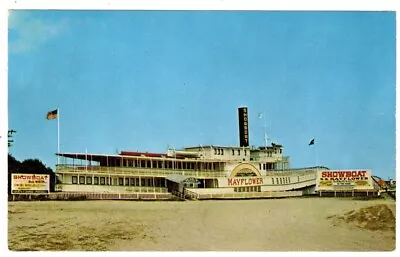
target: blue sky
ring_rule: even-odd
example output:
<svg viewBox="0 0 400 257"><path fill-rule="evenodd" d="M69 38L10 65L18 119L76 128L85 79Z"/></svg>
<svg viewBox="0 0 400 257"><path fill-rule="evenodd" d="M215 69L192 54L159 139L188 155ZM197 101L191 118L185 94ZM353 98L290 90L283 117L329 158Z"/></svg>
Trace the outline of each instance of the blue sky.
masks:
<svg viewBox="0 0 400 257"><path fill-rule="evenodd" d="M249 108L250 144L258 146L263 144L264 121L257 118L259 113L263 113L267 126L267 132L272 141L284 145L284 154L290 156L292 167L323 165L333 169L347 169L370 168L374 174L386 178L395 176L395 12L301 12L221 11L12 11L9 20L9 52L8 97L9 127L18 131L14 139L16 144L9 150L17 159L38 158L54 169L57 147L57 120L45 120L46 112L60 107L60 138L62 152L84 152L113 154L118 150L134 150L165 153L168 144L176 148L199 145L239 145L237 107L244 105ZM310 148L307 143L315 137L316 146Z"/></svg>

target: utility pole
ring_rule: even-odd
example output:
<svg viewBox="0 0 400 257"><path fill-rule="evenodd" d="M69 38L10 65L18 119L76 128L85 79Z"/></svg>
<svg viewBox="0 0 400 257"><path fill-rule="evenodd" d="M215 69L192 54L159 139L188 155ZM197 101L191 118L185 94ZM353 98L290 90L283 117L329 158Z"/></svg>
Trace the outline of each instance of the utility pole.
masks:
<svg viewBox="0 0 400 257"><path fill-rule="evenodd" d="M10 130L8 130L8 147L11 147L13 145L14 141L12 140L13 136L13 134L17 132L18 131L16 131L12 129Z"/></svg>

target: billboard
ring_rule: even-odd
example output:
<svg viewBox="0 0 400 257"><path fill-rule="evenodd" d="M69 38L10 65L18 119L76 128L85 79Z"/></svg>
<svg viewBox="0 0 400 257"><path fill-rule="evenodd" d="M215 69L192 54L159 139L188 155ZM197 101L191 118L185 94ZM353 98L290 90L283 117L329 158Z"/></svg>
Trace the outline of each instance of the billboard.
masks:
<svg viewBox="0 0 400 257"><path fill-rule="evenodd" d="M317 172L316 181L316 191L341 191L364 190L369 190L373 189L373 184L370 170L324 170Z"/></svg>
<svg viewBox="0 0 400 257"><path fill-rule="evenodd" d="M249 142L248 123L248 112L247 107L241 107L238 109L239 121L239 133L240 145L241 147L245 147L249 146Z"/></svg>
<svg viewBox="0 0 400 257"><path fill-rule="evenodd" d="M50 192L50 175L46 174L11 174L11 193L14 194L37 194L42 193L40 194L46 193L46 194Z"/></svg>

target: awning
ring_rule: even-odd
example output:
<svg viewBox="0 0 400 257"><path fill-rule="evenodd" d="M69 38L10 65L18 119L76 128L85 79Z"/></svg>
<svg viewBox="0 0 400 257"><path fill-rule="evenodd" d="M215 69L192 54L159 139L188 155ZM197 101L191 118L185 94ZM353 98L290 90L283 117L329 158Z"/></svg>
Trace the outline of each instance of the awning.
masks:
<svg viewBox="0 0 400 257"><path fill-rule="evenodd" d="M177 174L172 174L170 175L169 175L165 178L168 180L179 184L183 182L187 179L190 177L188 177L183 175Z"/></svg>
<svg viewBox="0 0 400 257"><path fill-rule="evenodd" d="M191 177L183 176L185 175L175 174L171 174L166 177L166 179L172 182L174 182L180 184L190 183L193 184L200 184L199 180L195 178Z"/></svg>

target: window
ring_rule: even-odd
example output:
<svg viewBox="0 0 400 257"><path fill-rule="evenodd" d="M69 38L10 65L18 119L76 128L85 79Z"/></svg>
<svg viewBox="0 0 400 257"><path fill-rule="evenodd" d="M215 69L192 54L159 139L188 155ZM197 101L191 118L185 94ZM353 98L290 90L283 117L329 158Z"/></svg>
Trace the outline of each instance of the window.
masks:
<svg viewBox="0 0 400 257"><path fill-rule="evenodd" d="M244 154L246 157L247 153L247 150L244 150Z"/></svg>
<svg viewBox="0 0 400 257"><path fill-rule="evenodd" d="M266 170L266 164L264 162L263 167L263 169Z"/></svg>
<svg viewBox="0 0 400 257"><path fill-rule="evenodd" d="M280 153L282 153L282 149L280 149Z"/></svg>
<svg viewBox="0 0 400 257"><path fill-rule="evenodd" d="M134 178L130 178L130 184L131 186L135 186L135 179Z"/></svg>
<svg viewBox="0 0 400 257"><path fill-rule="evenodd" d="M221 155L224 155L224 149L221 149Z"/></svg>
<svg viewBox="0 0 400 257"><path fill-rule="evenodd" d="M85 177L83 176L79 176L79 184L85 184Z"/></svg>
<svg viewBox="0 0 400 257"><path fill-rule="evenodd" d="M94 184L97 185L99 184L99 178L98 177L94 177Z"/></svg>
<svg viewBox="0 0 400 257"><path fill-rule="evenodd" d="M77 184L78 183L77 180L77 176L72 176L72 184Z"/></svg>
<svg viewBox="0 0 400 257"><path fill-rule="evenodd" d="M100 177L100 183L101 185L105 185L105 177Z"/></svg>
<svg viewBox="0 0 400 257"><path fill-rule="evenodd" d="M123 186L124 180L123 178L119 178L119 185L122 186Z"/></svg>
<svg viewBox="0 0 400 257"><path fill-rule="evenodd" d="M140 186L140 179L139 178L135 178L135 184L136 186Z"/></svg>
<svg viewBox="0 0 400 257"><path fill-rule="evenodd" d="M92 184L92 177L86 177L86 184Z"/></svg>
<svg viewBox="0 0 400 257"><path fill-rule="evenodd" d="M272 178L272 184L274 184L274 178Z"/></svg>
<svg viewBox="0 0 400 257"><path fill-rule="evenodd" d="M240 149L238 149L238 155L240 155Z"/></svg>
<svg viewBox="0 0 400 257"><path fill-rule="evenodd" d="M125 185L128 186L129 186L129 178L125 178Z"/></svg>
<svg viewBox="0 0 400 257"><path fill-rule="evenodd" d="M233 148L232 151L232 155L235 155L235 152Z"/></svg>
<svg viewBox="0 0 400 257"><path fill-rule="evenodd" d="M214 155L217 155L217 149L214 149Z"/></svg>

